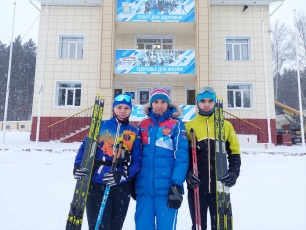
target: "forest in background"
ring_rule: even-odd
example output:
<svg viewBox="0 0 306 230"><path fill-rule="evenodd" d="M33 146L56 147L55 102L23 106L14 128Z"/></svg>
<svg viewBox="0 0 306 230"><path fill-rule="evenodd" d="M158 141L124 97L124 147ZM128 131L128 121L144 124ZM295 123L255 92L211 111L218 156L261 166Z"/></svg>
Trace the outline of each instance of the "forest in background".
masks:
<svg viewBox="0 0 306 230"><path fill-rule="evenodd" d="M7 113L7 121L26 121L31 120L33 100L36 59L37 47L32 39L22 44L21 36L18 36L13 42L11 68L9 93ZM3 44L0 40L0 121L4 121L4 114L6 97L8 76L9 63L10 53L10 46Z"/></svg>

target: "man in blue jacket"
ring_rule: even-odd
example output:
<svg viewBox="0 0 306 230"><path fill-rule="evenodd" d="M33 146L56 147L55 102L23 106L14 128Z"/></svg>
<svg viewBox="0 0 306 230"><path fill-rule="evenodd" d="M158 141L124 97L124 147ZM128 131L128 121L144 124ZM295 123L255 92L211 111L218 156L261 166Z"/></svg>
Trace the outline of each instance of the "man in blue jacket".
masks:
<svg viewBox="0 0 306 230"><path fill-rule="evenodd" d="M181 205L183 190L183 183L186 177L189 162L188 151L188 144L185 127L182 121L179 119L180 111L179 107L172 104L167 90L162 88L155 88L151 94L149 103L144 106L144 111L148 116L139 123L138 129L142 142L142 166L136 178L136 211L135 216L136 230L169 230L176 229L177 212Z"/></svg>

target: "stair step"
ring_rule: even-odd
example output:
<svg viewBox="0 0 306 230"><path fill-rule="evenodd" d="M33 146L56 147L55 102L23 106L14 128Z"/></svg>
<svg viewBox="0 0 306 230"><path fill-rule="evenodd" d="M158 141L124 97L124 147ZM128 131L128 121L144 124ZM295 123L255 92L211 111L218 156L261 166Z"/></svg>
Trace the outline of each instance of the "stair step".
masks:
<svg viewBox="0 0 306 230"><path fill-rule="evenodd" d="M65 135L65 137L62 137L58 140L60 140L60 142L64 141L64 140L69 138L87 129L91 126L90 125L86 125L86 126L80 129L74 131L76 132L72 133L68 134L70 135Z"/></svg>

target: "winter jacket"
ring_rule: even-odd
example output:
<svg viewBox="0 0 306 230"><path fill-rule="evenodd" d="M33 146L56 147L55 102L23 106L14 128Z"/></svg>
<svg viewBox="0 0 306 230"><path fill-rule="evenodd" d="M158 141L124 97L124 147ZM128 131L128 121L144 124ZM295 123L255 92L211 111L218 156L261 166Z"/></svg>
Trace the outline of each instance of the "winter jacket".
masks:
<svg viewBox="0 0 306 230"><path fill-rule="evenodd" d="M194 131L196 136L197 144L196 148L198 161L198 174L201 181L200 189L213 193L216 192L215 164L215 136L214 115L210 116L202 116L198 114L195 118L185 124L189 140L190 140L190 129L192 128ZM226 145L226 149L228 157L228 171L236 173L237 178L239 176L241 163L240 154L240 147L237 136L233 127L231 123L225 120L224 119L225 135ZM192 158L192 152L190 147L189 154L191 160ZM192 171L192 160L189 166L189 170Z"/></svg>
<svg viewBox="0 0 306 230"><path fill-rule="evenodd" d="M183 186L183 182L185 181L189 161L188 156L188 142L184 123L179 119L180 113L179 107L175 108L172 103L163 115L158 115L153 112L151 107L148 104L144 106L144 112L149 116L138 123L138 131L141 137L142 143L142 166L136 178L136 194L144 194L153 196L158 195L168 195L169 188L173 184Z"/></svg>
<svg viewBox="0 0 306 230"><path fill-rule="evenodd" d="M91 179L91 181L99 183L104 184L102 181L104 174L110 171L111 165L114 155L113 150L113 146L115 142L116 136L117 128L119 124L115 118L111 118L110 120L101 121L100 130L98 140L98 145L96 154L94 167ZM139 170L141 165L141 141L139 136L137 136L137 129L131 125L127 124L128 125L121 124L118 137L118 142L123 142L123 146L126 150L125 158L119 158L117 166L117 170L123 170L124 166L128 167L129 171L129 180L134 177ZM83 142L79 149L75 159L75 165L81 163L84 150L86 144L87 138L86 136Z"/></svg>

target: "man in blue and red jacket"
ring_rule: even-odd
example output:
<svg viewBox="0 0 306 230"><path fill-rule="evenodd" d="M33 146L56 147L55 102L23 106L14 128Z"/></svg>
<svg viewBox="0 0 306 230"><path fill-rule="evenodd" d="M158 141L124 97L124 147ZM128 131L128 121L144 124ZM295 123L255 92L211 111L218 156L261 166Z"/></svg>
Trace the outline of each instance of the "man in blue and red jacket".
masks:
<svg viewBox="0 0 306 230"><path fill-rule="evenodd" d="M136 211L135 216L136 230L151 230L158 229L169 230L176 229L177 212L183 199L183 184L185 180L189 162L188 151L188 142L185 127L179 116L180 116L180 108L171 103L168 91L162 88L155 88L151 94L149 103L144 106L144 111L148 117L139 122L138 130L142 141L142 166L136 178Z"/></svg>

